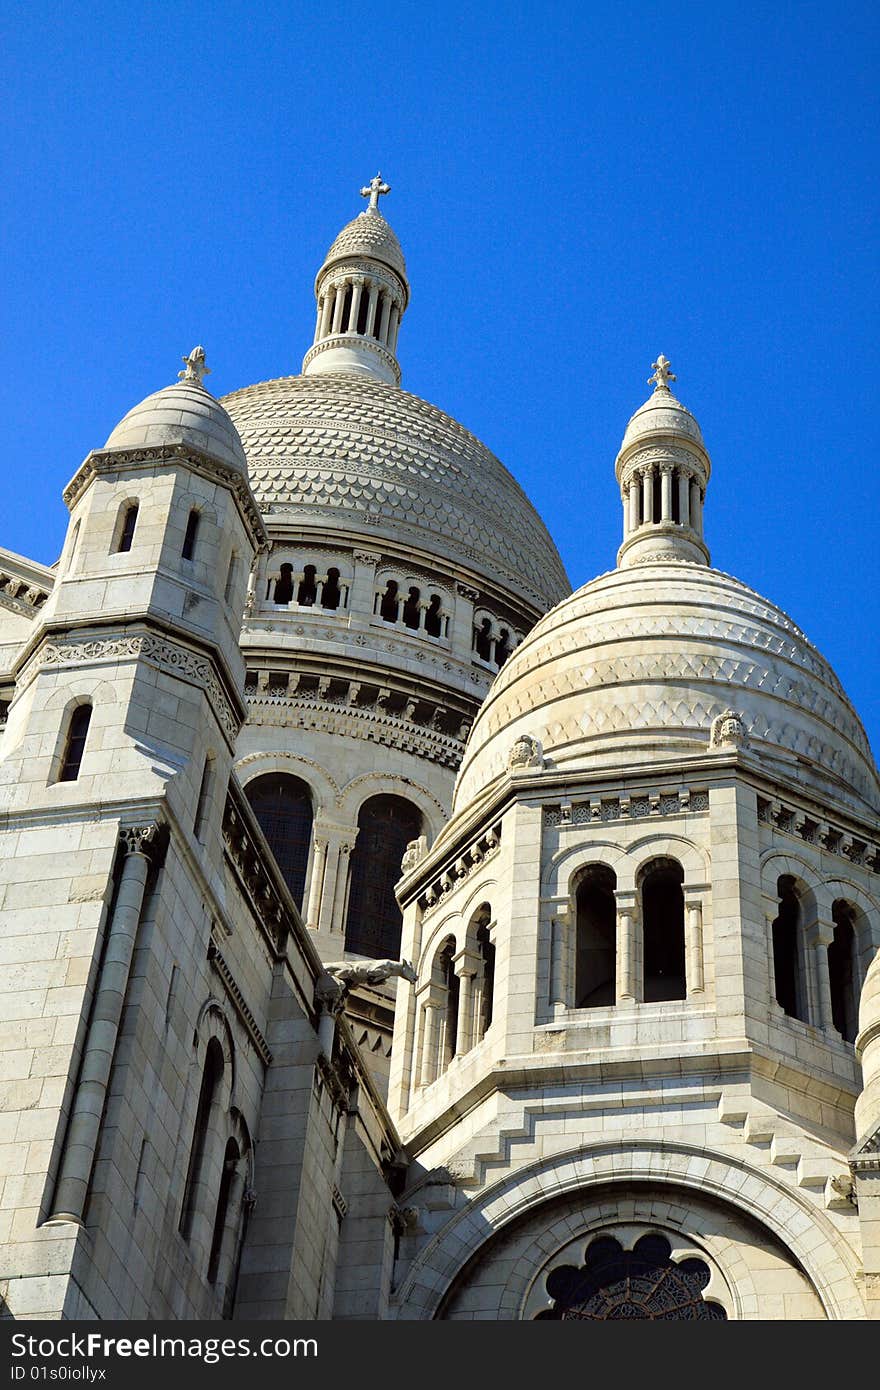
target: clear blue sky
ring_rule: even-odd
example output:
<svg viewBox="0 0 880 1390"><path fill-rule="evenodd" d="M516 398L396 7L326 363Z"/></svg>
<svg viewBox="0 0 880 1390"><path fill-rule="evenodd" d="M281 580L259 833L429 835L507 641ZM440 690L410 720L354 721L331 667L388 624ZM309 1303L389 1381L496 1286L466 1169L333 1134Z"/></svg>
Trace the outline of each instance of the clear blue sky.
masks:
<svg viewBox="0 0 880 1390"><path fill-rule="evenodd" d="M298 370L314 326L313 275L337 229L363 206L356 190L380 167L394 190L383 206L406 252L414 297L399 338L404 386L454 414L491 446L527 489L555 537L575 586L613 565L621 521L612 464L627 418L646 396L651 359L665 351L678 375L677 392L700 420L714 464L705 520L714 563L781 603L833 663L880 750L876 600L880 538L877 419L878 6L866 3L521 4L293 3L13 4L3 4L2 261L0 544L51 563L65 534L60 488L132 403L175 378L181 355L199 341L207 347L214 393Z"/></svg>

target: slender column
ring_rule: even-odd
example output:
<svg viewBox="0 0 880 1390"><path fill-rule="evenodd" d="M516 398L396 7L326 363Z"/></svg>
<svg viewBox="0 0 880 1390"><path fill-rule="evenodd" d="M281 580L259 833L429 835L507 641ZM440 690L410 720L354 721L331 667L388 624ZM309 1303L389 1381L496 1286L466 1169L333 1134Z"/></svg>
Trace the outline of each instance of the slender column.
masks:
<svg viewBox="0 0 880 1390"><path fill-rule="evenodd" d="M389 319L392 305L390 295L384 291L381 294L381 309L380 324L378 334L378 339L382 344L387 346L388 338Z"/></svg>
<svg viewBox="0 0 880 1390"><path fill-rule="evenodd" d="M475 1027L476 975L480 960L469 951L462 951L455 961L455 967L460 983L455 1056L462 1056L470 1050L474 1043Z"/></svg>
<svg viewBox="0 0 880 1390"><path fill-rule="evenodd" d="M567 904L556 909L551 926L550 998L550 1004L562 1008L566 1007L568 994L567 980L568 941L570 921L570 912Z"/></svg>
<svg viewBox="0 0 880 1390"><path fill-rule="evenodd" d="M326 290L323 296L322 303L322 312L320 322L319 337L322 339L328 336L330 329L331 319L334 301L334 295L332 290Z"/></svg>
<svg viewBox="0 0 880 1390"><path fill-rule="evenodd" d="M834 1025L828 952L828 947L833 940L834 924L816 921L807 930L806 934L812 966L812 970L815 986L816 1010L817 1016L814 1021L819 1028L826 1032L836 1032Z"/></svg>
<svg viewBox="0 0 880 1390"><path fill-rule="evenodd" d="M667 522L672 520L672 466L661 466L661 520Z"/></svg>
<svg viewBox="0 0 880 1390"><path fill-rule="evenodd" d="M79 1080L73 1101L53 1207L52 1220L82 1223L84 1209L106 1097L150 864L149 849L157 834L157 824L122 828L120 837L125 853L112 920L106 925L107 941L83 1055Z"/></svg>
<svg viewBox="0 0 880 1390"><path fill-rule="evenodd" d="M323 587L329 577L326 574L321 576L315 575L315 584L316 592L314 606L318 607L322 606L323 592Z"/></svg>
<svg viewBox="0 0 880 1390"><path fill-rule="evenodd" d="M366 336L375 337L375 332L376 316L379 297L379 286L375 284L370 287L369 294L367 316L365 328Z"/></svg>
<svg viewBox="0 0 880 1390"><path fill-rule="evenodd" d="M335 299L331 331L334 335L340 332L341 321L345 301L346 289L346 284L342 282L334 286Z"/></svg>
<svg viewBox="0 0 880 1390"><path fill-rule="evenodd" d="M442 1017L442 1005L440 1001L428 997L423 1004L424 1019L423 1030L423 1047L421 1063L421 1086L429 1085L436 1079Z"/></svg>
<svg viewBox="0 0 880 1390"><path fill-rule="evenodd" d="M702 931L702 904L698 901L686 903L686 978L687 996L703 993L705 988Z"/></svg>
<svg viewBox="0 0 880 1390"><path fill-rule="evenodd" d="M342 843L339 847L337 866L336 883L333 902L333 914L331 920L331 930L343 932L345 928L345 911L348 893L348 878L349 872L351 843Z"/></svg>
<svg viewBox="0 0 880 1390"><path fill-rule="evenodd" d="M351 304L347 329L348 333L356 333L360 301L363 289L363 280L355 280L353 283L353 288Z"/></svg>
<svg viewBox="0 0 880 1390"><path fill-rule="evenodd" d="M393 304L391 309L388 336L388 347L391 352L395 354L396 349L400 318L400 312L397 305Z"/></svg>
<svg viewBox="0 0 880 1390"><path fill-rule="evenodd" d="M630 1003L639 1001L642 992L639 986L640 930L636 907L635 894L629 890L620 890L615 895L617 903L616 968L616 1000L620 1003Z"/></svg>
<svg viewBox="0 0 880 1390"><path fill-rule="evenodd" d="M653 522L653 468L649 466L644 468L642 475L642 520L644 524Z"/></svg>
<svg viewBox="0 0 880 1390"><path fill-rule="evenodd" d="M629 532L631 533L637 530L639 525L639 478L638 474L634 474L630 480L629 485L628 499L629 509Z"/></svg>
<svg viewBox="0 0 880 1390"><path fill-rule="evenodd" d="M319 916L324 876L327 846L327 841L315 838L314 843L312 869L306 913L306 925L312 928L316 928Z"/></svg>
<svg viewBox="0 0 880 1390"><path fill-rule="evenodd" d="M318 929L323 932L329 932L332 926L333 906L340 853L339 842L326 845L324 871L318 920Z"/></svg>
<svg viewBox="0 0 880 1390"><path fill-rule="evenodd" d="M690 481L688 475L683 468L678 473L679 503L680 524L687 527L690 523L689 499L690 497Z"/></svg>
<svg viewBox="0 0 880 1390"><path fill-rule="evenodd" d="M691 527L701 536L702 532L701 497L699 483L695 479L691 479L690 486L690 507L689 511Z"/></svg>

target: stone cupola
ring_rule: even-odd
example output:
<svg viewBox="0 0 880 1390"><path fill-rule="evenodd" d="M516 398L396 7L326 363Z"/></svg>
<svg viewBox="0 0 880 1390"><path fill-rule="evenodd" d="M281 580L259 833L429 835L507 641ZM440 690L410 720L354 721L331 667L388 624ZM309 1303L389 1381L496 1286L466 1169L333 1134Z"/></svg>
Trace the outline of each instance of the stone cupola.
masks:
<svg viewBox="0 0 880 1390"><path fill-rule="evenodd" d="M400 369L395 356L400 323L410 298L404 258L397 236L379 210L379 197L391 191L378 173L360 193L370 201L366 209L343 228L333 243L316 278L317 319L314 342L303 360L303 375L342 371L371 376L396 387L400 382Z"/></svg>
<svg viewBox="0 0 880 1390"><path fill-rule="evenodd" d="M623 568L651 561L679 559L709 565L709 551L703 539L703 503L711 467L698 422L673 395L669 383L676 380L667 358L661 354L653 364L653 395L630 417L615 465L623 507L623 541L617 556L617 565Z"/></svg>

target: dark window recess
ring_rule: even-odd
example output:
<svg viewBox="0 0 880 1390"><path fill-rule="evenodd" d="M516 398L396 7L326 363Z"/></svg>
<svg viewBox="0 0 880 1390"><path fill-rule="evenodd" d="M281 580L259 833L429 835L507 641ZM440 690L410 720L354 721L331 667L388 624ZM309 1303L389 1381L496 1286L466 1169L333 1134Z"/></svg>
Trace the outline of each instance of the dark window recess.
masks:
<svg viewBox="0 0 880 1390"><path fill-rule="evenodd" d="M672 520L676 523L680 523L681 519L680 508L679 475L678 470L673 470L671 477L672 497Z"/></svg>
<svg viewBox="0 0 880 1390"><path fill-rule="evenodd" d="M617 911L615 895L616 880L614 872L599 865L589 870L578 886L576 898L576 964L575 1001L578 1008L602 1007L614 1004L616 996L616 923Z"/></svg>
<svg viewBox="0 0 880 1390"><path fill-rule="evenodd" d="M399 608L398 585L396 581L388 580L380 607L380 616L386 621L393 622L397 621Z"/></svg>
<svg viewBox="0 0 880 1390"><path fill-rule="evenodd" d="M138 504L131 504L126 509L124 516L117 549L118 553L131 551L139 509Z"/></svg>
<svg viewBox="0 0 880 1390"><path fill-rule="evenodd" d="M653 523L660 523L662 512L662 494L661 473L656 467L653 471L653 483L652 487L653 503Z"/></svg>
<svg viewBox="0 0 880 1390"><path fill-rule="evenodd" d="M302 907L306 875L311 845L313 813L308 786L300 779L285 773L269 773L255 779L245 787L245 793L291 894L298 906Z"/></svg>
<svg viewBox="0 0 880 1390"><path fill-rule="evenodd" d="M402 918L394 892L394 886L401 876L401 863L407 844L422 833L422 818L417 809L404 799L393 795L381 795L370 798L361 808L358 819L359 831L351 858L350 893L346 924L346 950L376 958L398 958L400 949Z"/></svg>
<svg viewBox="0 0 880 1390"><path fill-rule="evenodd" d="M81 767L92 710L91 704L84 704L76 707L71 716L58 781L77 780Z"/></svg>
<svg viewBox="0 0 880 1390"><path fill-rule="evenodd" d="M240 1156L238 1146L234 1138L229 1138L224 1156L223 1168L214 1221L208 1269L208 1281L213 1283L217 1280L226 1229L229 1219L229 1205L232 1188Z"/></svg>
<svg viewBox="0 0 880 1390"><path fill-rule="evenodd" d="M456 1054L460 990L460 980L455 970L454 962L455 950L455 939L451 937L442 950L440 958L440 967L443 977L446 995L444 1052L444 1061L447 1066Z"/></svg>
<svg viewBox="0 0 880 1390"><path fill-rule="evenodd" d="M362 335L366 335L366 328L369 306L370 296L368 288L364 287L361 294L359 306L357 326L357 332Z"/></svg>
<svg viewBox="0 0 880 1390"><path fill-rule="evenodd" d="M409 589L409 595L404 605L403 612L403 621L407 627L418 629L420 621L420 590L414 586Z"/></svg>
<svg viewBox="0 0 880 1390"><path fill-rule="evenodd" d="M803 998L800 976L799 943L799 924L800 912L798 899L793 880L788 875L780 877L778 885L779 899L779 913L772 926L772 938L776 1001L790 1017L802 1018Z"/></svg>
<svg viewBox="0 0 880 1390"><path fill-rule="evenodd" d="M339 607L341 599L340 572L337 568L330 568L322 592L322 605L324 609L334 610Z"/></svg>
<svg viewBox="0 0 880 1390"><path fill-rule="evenodd" d="M599 1236L589 1245L584 1263L580 1268L565 1266L554 1269L546 1278L546 1291L554 1301L552 1308L536 1314L536 1320L726 1320L727 1314L721 1305L705 1301L703 1295L712 1275L705 1262L695 1257L673 1262L670 1242L659 1233L641 1236L629 1252L612 1236Z"/></svg>
<svg viewBox="0 0 880 1390"><path fill-rule="evenodd" d="M274 593L274 603L285 605L291 603L293 596L293 567L289 563L280 565L280 576L276 582Z"/></svg>
<svg viewBox="0 0 880 1390"><path fill-rule="evenodd" d="M182 558L186 560L192 560L194 556L200 520L198 509L192 509L189 514L182 549Z"/></svg>
<svg viewBox="0 0 880 1390"><path fill-rule="evenodd" d="M474 647L480 657L487 661L491 660L492 653L491 620L485 617L474 630Z"/></svg>
<svg viewBox="0 0 880 1390"><path fill-rule="evenodd" d="M647 871L642 884L643 938L644 948L644 998L646 1003L686 998L684 923L683 871L675 861L665 861Z"/></svg>
<svg viewBox="0 0 880 1390"><path fill-rule="evenodd" d="M224 1068L222 1048L216 1038L211 1038L207 1045L204 1069L197 1107L196 1121L187 1174L179 1228L184 1236L189 1237L198 1200L198 1189L202 1173L211 1121L211 1114L217 1095Z"/></svg>
<svg viewBox="0 0 880 1390"><path fill-rule="evenodd" d="M314 606L317 598L316 567L312 565L306 565L303 572L303 578L300 582L297 593L297 604L301 606Z"/></svg>
<svg viewBox="0 0 880 1390"><path fill-rule="evenodd" d="M832 1018L834 1026L846 1041L854 1043L858 1030L858 1013L859 995L856 964L856 948L857 940L853 918L853 909L845 901L835 901L832 910L834 925L833 941L827 947L832 1007Z"/></svg>
<svg viewBox="0 0 880 1390"><path fill-rule="evenodd" d="M505 663L512 650L509 631L502 628L499 638L496 643L495 659L499 668Z"/></svg>
<svg viewBox="0 0 880 1390"><path fill-rule="evenodd" d="M476 939L482 962L482 987L480 1004L481 1008L479 1038L483 1037L491 1024L493 1014L495 959L495 948L490 939L488 922L477 928Z"/></svg>
<svg viewBox="0 0 880 1390"><path fill-rule="evenodd" d="M425 630L428 635L438 637L442 636L441 598L437 595L432 595L425 617Z"/></svg>

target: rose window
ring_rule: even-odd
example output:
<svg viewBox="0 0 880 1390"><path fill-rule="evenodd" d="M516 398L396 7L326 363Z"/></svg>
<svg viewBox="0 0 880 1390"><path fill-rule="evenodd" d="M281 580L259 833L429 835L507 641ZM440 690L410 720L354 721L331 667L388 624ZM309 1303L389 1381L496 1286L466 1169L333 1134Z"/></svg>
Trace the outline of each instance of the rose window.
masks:
<svg viewBox="0 0 880 1390"><path fill-rule="evenodd" d="M703 1300L703 1293L711 1278L710 1268L702 1259L691 1257L676 1263L671 1257L671 1247L667 1239L657 1233L641 1236L631 1250L625 1250L614 1237L599 1237L589 1245L584 1263L580 1268L568 1265L554 1269L546 1278L546 1291L554 1301L552 1307L537 1314L537 1319L550 1320L726 1320L727 1314L720 1304Z"/></svg>

